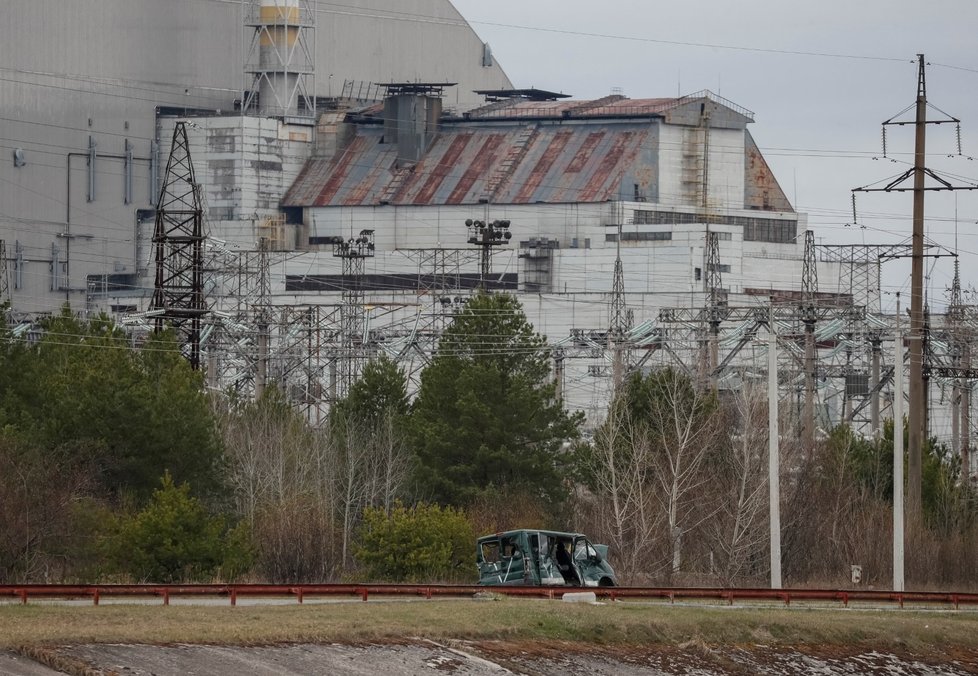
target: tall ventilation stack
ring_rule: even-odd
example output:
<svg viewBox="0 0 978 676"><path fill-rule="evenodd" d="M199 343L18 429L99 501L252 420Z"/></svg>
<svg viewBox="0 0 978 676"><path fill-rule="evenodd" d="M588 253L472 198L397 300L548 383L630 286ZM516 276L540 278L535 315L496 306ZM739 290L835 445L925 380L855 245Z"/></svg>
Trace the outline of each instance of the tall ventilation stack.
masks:
<svg viewBox="0 0 978 676"><path fill-rule="evenodd" d="M310 0L253 0L246 26L254 30L247 70L252 76L251 90L246 93L244 110L255 110L264 116L313 116L315 107L312 93L314 89L315 15Z"/></svg>

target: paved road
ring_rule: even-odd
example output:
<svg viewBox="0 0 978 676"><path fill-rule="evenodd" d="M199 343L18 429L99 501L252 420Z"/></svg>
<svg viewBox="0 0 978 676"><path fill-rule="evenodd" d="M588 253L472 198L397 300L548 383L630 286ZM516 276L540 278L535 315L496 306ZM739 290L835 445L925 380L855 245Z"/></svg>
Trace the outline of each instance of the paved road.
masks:
<svg viewBox="0 0 978 676"><path fill-rule="evenodd" d="M49 669L30 659L8 652L0 651L0 675L7 676L57 676L60 672Z"/></svg>

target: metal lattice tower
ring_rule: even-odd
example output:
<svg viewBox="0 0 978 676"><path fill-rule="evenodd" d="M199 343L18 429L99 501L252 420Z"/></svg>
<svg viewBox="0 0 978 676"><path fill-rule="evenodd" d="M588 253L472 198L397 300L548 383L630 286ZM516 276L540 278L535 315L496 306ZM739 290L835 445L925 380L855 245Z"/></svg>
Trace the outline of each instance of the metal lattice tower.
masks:
<svg viewBox="0 0 978 676"><path fill-rule="evenodd" d="M271 303L270 269L268 253L268 239L263 237L259 239L258 273L258 295L257 302L254 308L254 316L258 340L257 369L255 379L255 398L260 399L268 382L268 369L270 342L270 325L272 320Z"/></svg>
<svg viewBox="0 0 978 676"><path fill-rule="evenodd" d="M804 335L805 345L804 401L801 422L802 440L809 449L814 442L816 379L816 360L815 327L818 317L817 304L818 286L816 254L814 232L809 229L806 233L802 278L802 304L800 312L805 331Z"/></svg>
<svg viewBox="0 0 978 676"><path fill-rule="evenodd" d="M200 341L202 317L207 313L203 291L203 223L200 188L196 182L184 121L175 125L170 154L157 207L153 243L155 250L156 273L153 299L150 308L154 312L156 332L162 331L168 323L177 330L181 337L186 356L195 370L200 368Z"/></svg>
<svg viewBox="0 0 978 676"><path fill-rule="evenodd" d="M706 234L707 241L704 280L704 288L708 295L708 302L711 309L720 305L725 299L722 284L719 250L719 238L717 232L709 231Z"/></svg>
<svg viewBox="0 0 978 676"><path fill-rule="evenodd" d="M413 386L420 386L420 374L435 352L441 335L450 324L456 313L468 299L471 291L463 282L463 270L470 270L481 263L481 252L470 249L455 249L433 248L429 249L399 249L400 253L417 265L419 285L418 290L418 313L388 326L384 332L388 340L387 346L381 346L398 363Z"/></svg>
<svg viewBox="0 0 978 676"><path fill-rule="evenodd" d="M291 115L302 114L313 116L315 111L315 22L316 15L311 0L251 0L245 24L253 33L250 51L246 68L251 77L250 88L245 97L244 111L257 107L258 112L268 115Z"/></svg>
<svg viewBox="0 0 978 676"><path fill-rule="evenodd" d="M618 234L616 248L616 258L614 267L611 304L610 329L608 338L613 354L613 367L612 376L613 387L616 391L622 384L627 365L625 362L624 345L628 328L628 315L625 300L625 290L623 268L621 257L621 244L622 226L619 218Z"/></svg>
<svg viewBox="0 0 978 676"><path fill-rule="evenodd" d="M962 300L961 282L960 279L959 259L955 257L954 266L954 273L949 296L949 302L947 312L949 320L956 321L963 319L964 311Z"/></svg>
<svg viewBox="0 0 978 676"><path fill-rule="evenodd" d="M816 301L818 290L818 283L816 253L814 232L810 230L806 231L804 257L802 279L802 295L805 306L814 306Z"/></svg>
<svg viewBox="0 0 978 676"><path fill-rule="evenodd" d="M0 305L10 301L8 268L8 264L5 240L0 240Z"/></svg>
<svg viewBox="0 0 978 676"><path fill-rule="evenodd" d="M716 385L716 372L719 362L719 334L720 326L725 316L727 304L726 293L723 288L719 250L719 233L708 230L706 234L706 245L704 273L704 283L707 296L707 306L705 314L705 319L708 326L708 336L703 342L704 353L702 360L704 372L704 381L709 380L712 386Z"/></svg>
<svg viewBox="0 0 978 676"><path fill-rule="evenodd" d="M840 263L840 289L849 289L851 304L865 307L867 312L879 314L880 310L880 279L881 265L884 261L910 257L912 250L911 245L907 243L892 244L817 245L821 261ZM924 248L934 248L932 244Z"/></svg>
<svg viewBox="0 0 978 676"><path fill-rule="evenodd" d="M343 259L343 285L341 313L340 360L340 381L337 391L337 396L344 396L361 372L366 340L366 329L365 293L363 288L364 268L365 259L375 257L374 230L362 230L358 237L334 244L333 256Z"/></svg>
<svg viewBox="0 0 978 676"><path fill-rule="evenodd" d="M950 336L951 358L954 375L971 370L971 336L967 320L968 309L963 305L960 277L959 259L955 257L954 266L954 274L950 290L947 311L947 326ZM970 476L970 409L972 382L965 378L955 376L952 380L951 409L952 451L960 454L964 471Z"/></svg>

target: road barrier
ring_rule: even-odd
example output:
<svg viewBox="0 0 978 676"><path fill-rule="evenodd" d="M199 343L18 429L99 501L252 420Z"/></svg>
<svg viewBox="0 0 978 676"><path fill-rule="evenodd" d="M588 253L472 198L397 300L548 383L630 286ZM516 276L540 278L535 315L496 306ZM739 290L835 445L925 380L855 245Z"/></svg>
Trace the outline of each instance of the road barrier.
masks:
<svg viewBox="0 0 978 676"><path fill-rule="evenodd" d="M311 584L289 585L261 584L197 584L163 585L140 584L122 585L0 585L0 598L10 598L26 604L33 600L51 599L70 600L91 598L95 606L104 598L161 599L163 605L169 605L171 598L227 598L231 606L237 605L239 598L293 599L300 604L307 598L349 597L365 601L385 597L462 598L489 593L517 597L560 599L563 594L581 590L570 587L370 584ZM813 589L635 587L589 587L602 600L659 600L671 603L712 601L729 605L737 603L777 601L788 607L793 602L834 602L845 608L852 603L870 603L892 605L903 608L907 605L934 605L957 609L967 605L978 609L978 593L932 592L897 592L881 590L837 590Z"/></svg>

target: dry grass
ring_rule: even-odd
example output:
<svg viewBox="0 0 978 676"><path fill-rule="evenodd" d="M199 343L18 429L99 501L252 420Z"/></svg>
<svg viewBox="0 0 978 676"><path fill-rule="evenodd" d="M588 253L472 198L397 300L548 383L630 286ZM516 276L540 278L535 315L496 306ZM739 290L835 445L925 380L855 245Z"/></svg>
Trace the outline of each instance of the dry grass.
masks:
<svg viewBox="0 0 978 676"><path fill-rule="evenodd" d="M935 655L951 647L971 651L978 649L978 613L734 608L698 608L622 603L594 606L553 601L501 600L497 601L435 601L308 604L303 606L241 606L237 607L104 605L99 607L53 606L0 606L0 648L108 642L162 644L178 643L244 645L298 643L394 641L407 638L543 641L567 641L590 645L680 645L693 641L707 645L754 645L785 646L828 645L881 648Z"/></svg>

